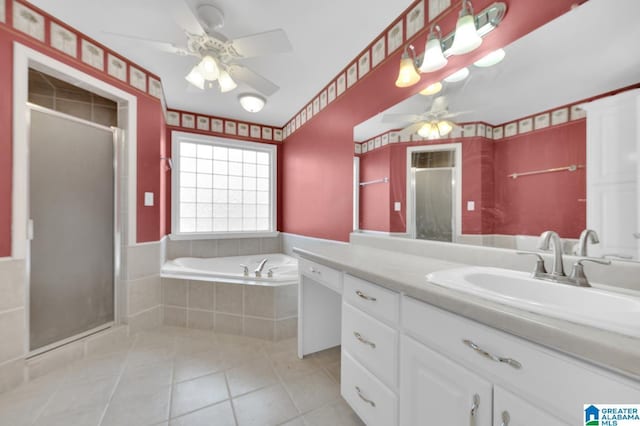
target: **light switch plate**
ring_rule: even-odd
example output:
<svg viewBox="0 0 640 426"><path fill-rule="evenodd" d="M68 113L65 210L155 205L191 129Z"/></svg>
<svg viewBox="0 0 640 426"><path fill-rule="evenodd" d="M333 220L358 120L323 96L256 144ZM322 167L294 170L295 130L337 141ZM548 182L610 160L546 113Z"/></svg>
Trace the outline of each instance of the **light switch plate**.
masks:
<svg viewBox="0 0 640 426"><path fill-rule="evenodd" d="M145 192L144 195L144 206L153 206L154 204L154 193L152 192Z"/></svg>
<svg viewBox="0 0 640 426"><path fill-rule="evenodd" d="M473 201L468 201L467 204L467 211L474 211L475 209L475 202Z"/></svg>
<svg viewBox="0 0 640 426"><path fill-rule="evenodd" d="M398 212L401 211L401 202L395 202L394 205L394 211Z"/></svg>

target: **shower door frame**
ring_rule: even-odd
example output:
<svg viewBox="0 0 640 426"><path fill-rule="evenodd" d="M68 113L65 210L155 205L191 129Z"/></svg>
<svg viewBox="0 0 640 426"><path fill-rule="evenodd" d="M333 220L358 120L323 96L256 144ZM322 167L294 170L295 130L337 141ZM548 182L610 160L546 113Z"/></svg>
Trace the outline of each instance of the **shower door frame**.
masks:
<svg viewBox="0 0 640 426"><path fill-rule="evenodd" d="M454 180L453 203L454 205L452 241L455 244L461 236L462 230L462 147L462 143L458 142L457 143L439 144L415 146L407 148L406 167L406 227L409 238L416 239L415 212L415 202L414 198L415 190L415 179L412 164L412 155L415 153L453 151L455 160L454 173L453 171Z"/></svg>
<svg viewBox="0 0 640 426"><path fill-rule="evenodd" d="M121 154L118 158L117 186L124 196L116 198L116 205L127 205L126 213L118 209L113 223L118 226L118 234L127 237L113 247L118 255L114 260L116 267L114 278L114 319L111 326L125 323L127 296L120 262L123 246L136 246L137 224L137 112L138 101L136 96L24 45L14 41L13 82L13 151L12 194L12 259L25 260L26 270L30 270L28 250L29 244L29 203L30 189L28 185L29 167L28 143L30 130L28 96L28 69L32 68L73 84L116 102L118 106L118 129L117 133ZM24 286L25 292L25 334L23 356L29 358L43 352L43 347L31 353L29 336L30 324L29 275L25 274ZM55 343L54 347L59 347L105 328L100 327ZM123 176L127 176L126 187L122 181ZM48 350L54 349L49 345Z"/></svg>
<svg viewBox="0 0 640 426"><path fill-rule="evenodd" d="M120 160L123 148L122 130L116 127L108 127L34 104L27 102L29 128L31 131L31 115L33 111L39 112L101 130L112 133L113 157L113 267L113 320L93 328L36 349L31 349L31 341L30 336L31 328L30 319L31 307L30 303L31 289L31 242L33 238L33 224L30 218L28 224L28 241L26 263L26 273L27 287L25 308L27 315L27 343L28 347L27 358L35 356L112 327L116 323L117 317L116 304L118 300L117 292L121 282L120 276L121 266L121 240L122 230L120 214L121 210L120 204L122 189L120 183L121 170ZM31 182L27 181L27 185L29 197L31 196ZM27 150L31 149L31 142L30 137L27 143ZM28 209L31 218L31 205ZM30 171L31 165L29 161L28 166Z"/></svg>

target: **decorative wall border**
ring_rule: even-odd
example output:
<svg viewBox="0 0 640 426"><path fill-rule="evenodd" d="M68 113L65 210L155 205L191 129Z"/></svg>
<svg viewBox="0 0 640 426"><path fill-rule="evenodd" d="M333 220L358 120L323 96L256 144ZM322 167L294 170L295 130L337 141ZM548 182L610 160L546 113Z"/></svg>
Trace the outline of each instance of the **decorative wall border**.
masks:
<svg viewBox="0 0 640 426"><path fill-rule="evenodd" d="M186 111L182 111L171 109L166 114L168 126L186 131L196 131L219 136L240 138L250 140L267 143L282 142L283 138L283 131L281 128L220 117Z"/></svg>
<svg viewBox="0 0 640 426"><path fill-rule="evenodd" d="M25 35L33 41L50 48L84 65L89 66L105 75L128 84L131 88L151 96L166 104L160 78L130 61L40 9L23 0L1 0L0 5L0 25L4 25L20 34Z"/></svg>
<svg viewBox="0 0 640 426"><path fill-rule="evenodd" d="M413 3L366 47L319 92L283 126L283 140L289 137L327 106L345 93L359 81L368 75L399 49L428 30L428 24L441 15L452 6L452 0L418 0Z"/></svg>

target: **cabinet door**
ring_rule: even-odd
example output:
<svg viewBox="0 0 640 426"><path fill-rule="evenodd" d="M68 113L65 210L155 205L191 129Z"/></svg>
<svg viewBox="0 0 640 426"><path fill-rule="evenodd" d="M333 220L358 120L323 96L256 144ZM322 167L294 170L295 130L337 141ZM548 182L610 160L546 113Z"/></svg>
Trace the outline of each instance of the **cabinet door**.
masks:
<svg viewBox="0 0 640 426"><path fill-rule="evenodd" d="M493 397L494 405L494 426L526 426L534 424L549 426L566 426L570 425L555 418L543 411L498 386L494 386L494 393Z"/></svg>
<svg viewBox="0 0 640 426"><path fill-rule="evenodd" d="M409 337L403 336L401 347L400 424L406 426L435 425L460 426L491 426L492 412L492 385L487 381Z"/></svg>

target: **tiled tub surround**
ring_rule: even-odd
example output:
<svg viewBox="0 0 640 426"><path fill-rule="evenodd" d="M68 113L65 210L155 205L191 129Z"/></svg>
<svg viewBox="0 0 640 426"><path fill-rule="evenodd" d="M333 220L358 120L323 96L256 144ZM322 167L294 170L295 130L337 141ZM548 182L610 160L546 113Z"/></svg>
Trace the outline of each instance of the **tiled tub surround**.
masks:
<svg viewBox="0 0 640 426"><path fill-rule="evenodd" d="M270 340L279 340L295 337L297 330L297 284L274 287L251 285L222 283L203 281L162 278L163 291L164 325L197 329L212 330L222 333L242 335Z"/></svg>
<svg viewBox="0 0 640 426"><path fill-rule="evenodd" d="M26 326L26 299L24 282L25 278L25 262L20 260L6 259L0 259L0 343L0 389L0 393L21 384L24 378L24 364L25 348L28 337Z"/></svg>
<svg viewBox="0 0 640 426"><path fill-rule="evenodd" d="M274 237L256 238L212 239L184 240L174 240L170 238L166 239L166 258L162 261L183 257L199 257L206 258L219 257L238 256L273 253L282 253L282 241L280 235Z"/></svg>
<svg viewBox="0 0 640 426"><path fill-rule="evenodd" d="M295 353L296 339L276 342L181 328L159 327L113 343L85 359L69 363L59 370L9 392L0 395L0 424L14 426L31 425L134 426L263 425L330 425L357 426L363 424L339 395L340 351L337 347L300 360Z"/></svg>
<svg viewBox="0 0 640 426"><path fill-rule="evenodd" d="M121 321L128 324L133 335L141 330L152 328L158 326L162 323L162 285L160 276L161 262L161 254L163 250L163 242L154 242L141 244L124 248L123 259L123 287L125 291L121 292L120 307L122 314Z"/></svg>

